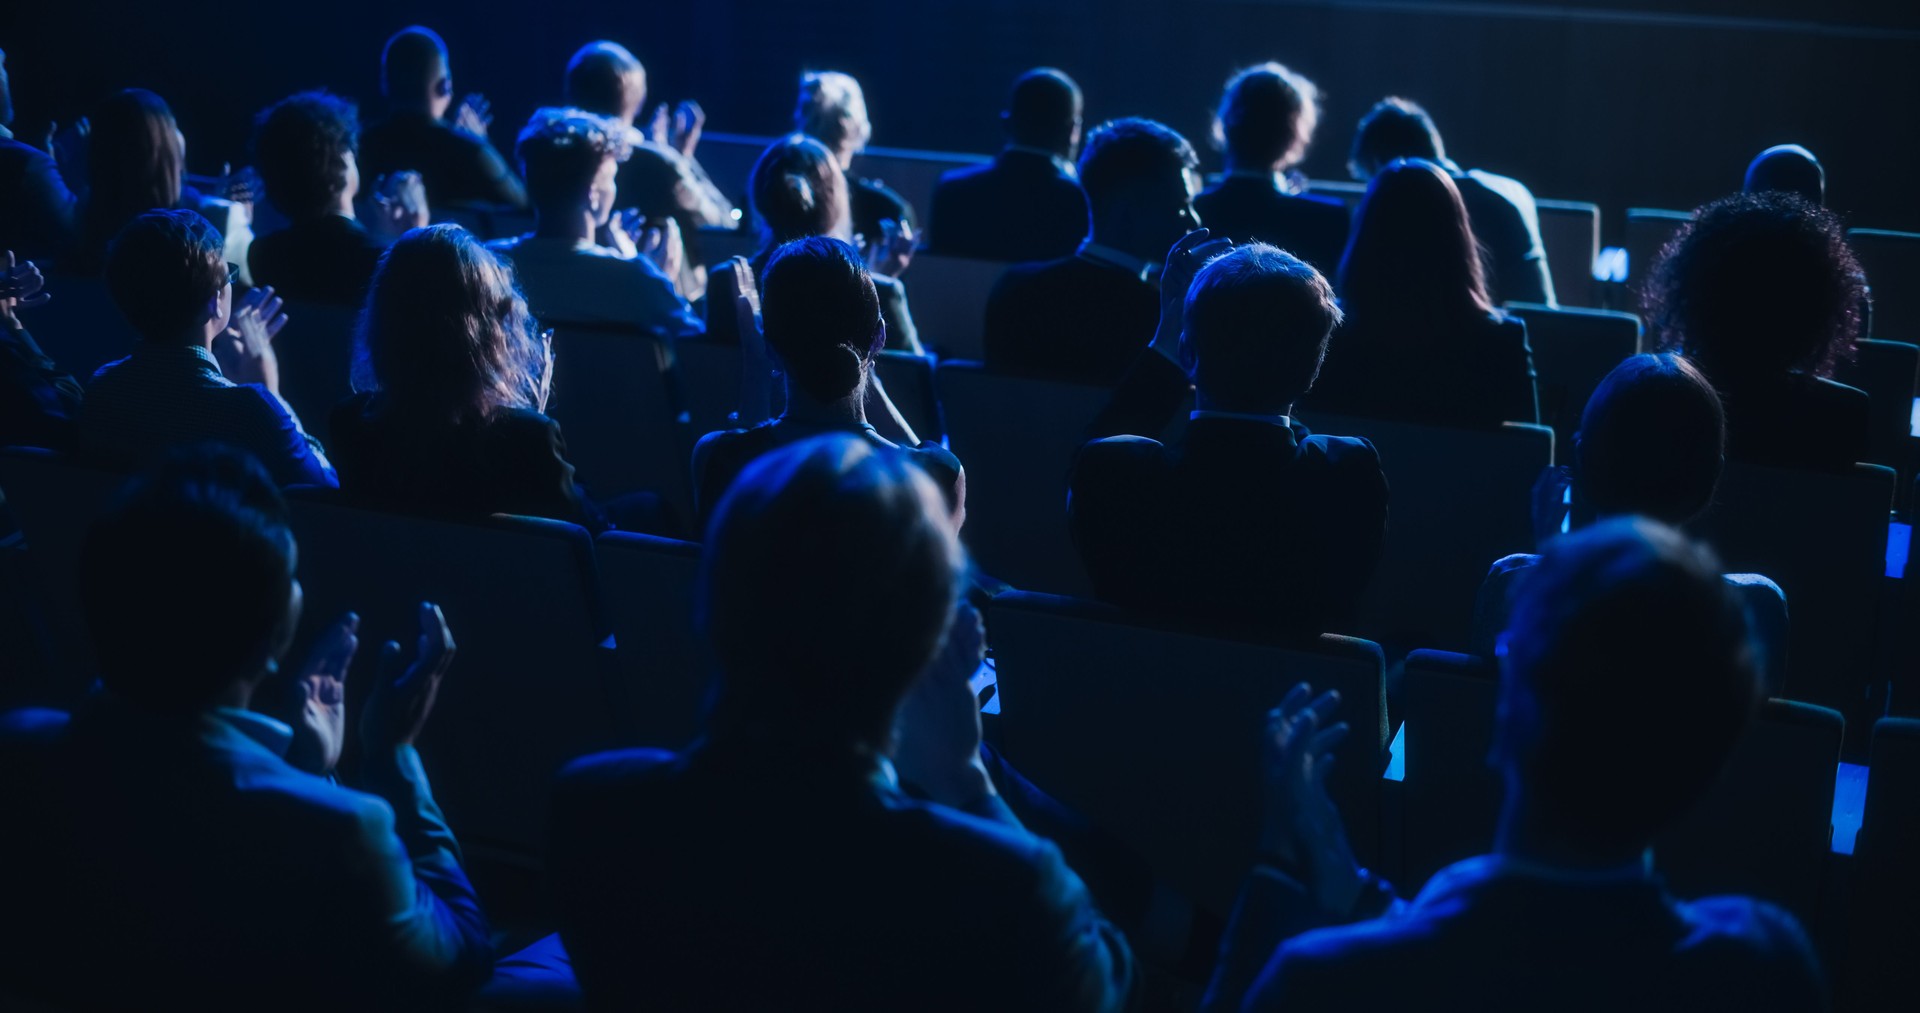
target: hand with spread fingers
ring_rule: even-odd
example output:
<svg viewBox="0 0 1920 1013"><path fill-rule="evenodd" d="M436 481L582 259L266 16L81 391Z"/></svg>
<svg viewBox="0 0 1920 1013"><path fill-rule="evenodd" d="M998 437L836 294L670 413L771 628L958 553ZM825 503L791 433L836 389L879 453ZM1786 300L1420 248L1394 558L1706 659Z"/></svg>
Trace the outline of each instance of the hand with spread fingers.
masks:
<svg viewBox="0 0 1920 1013"><path fill-rule="evenodd" d="M44 305L52 298L44 291L45 279L38 267L31 261L17 263L13 251L5 251L4 273L0 275L0 324L12 329L24 327L17 315L18 310Z"/></svg>
<svg viewBox="0 0 1920 1013"><path fill-rule="evenodd" d="M438 605L423 602L418 609L420 629L412 662L404 664L401 644L390 641L383 646L375 676L376 681L361 718L361 736L370 755L414 745L433 709L441 685L456 653L454 638Z"/></svg>
<svg viewBox="0 0 1920 1013"><path fill-rule="evenodd" d="M1341 816L1327 793L1326 780L1335 762L1332 752L1348 735L1348 725L1331 721L1341 699L1335 690L1314 697L1310 685L1297 684L1268 716L1263 753L1265 793L1260 853L1288 872L1302 877L1315 899L1327 912L1350 912L1366 883L1347 841Z"/></svg>

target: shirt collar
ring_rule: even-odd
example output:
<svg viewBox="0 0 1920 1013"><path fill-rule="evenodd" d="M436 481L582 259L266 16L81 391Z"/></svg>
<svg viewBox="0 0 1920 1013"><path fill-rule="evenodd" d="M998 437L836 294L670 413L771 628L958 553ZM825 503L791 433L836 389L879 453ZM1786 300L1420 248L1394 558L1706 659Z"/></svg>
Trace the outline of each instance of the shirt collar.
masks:
<svg viewBox="0 0 1920 1013"><path fill-rule="evenodd" d="M208 348L199 344L186 344L167 342L159 342L143 339L135 343L134 352L145 358L190 360L210 370L216 375L223 375L217 360Z"/></svg>
<svg viewBox="0 0 1920 1013"><path fill-rule="evenodd" d="M1234 169L1225 173L1226 178L1256 180L1282 193L1296 195L1307 192L1308 182L1305 176L1296 170L1281 172L1253 169Z"/></svg>
<svg viewBox="0 0 1920 1013"><path fill-rule="evenodd" d="M292 741L293 732L290 726L269 716L248 710L230 707L218 707L213 710L214 716L235 730L284 760Z"/></svg>
<svg viewBox="0 0 1920 1013"><path fill-rule="evenodd" d="M1199 420L1205 418L1241 420L1271 424L1284 428L1290 428L1292 424L1290 416L1283 414L1244 413L1212 410L1195 410L1190 413L1190 420Z"/></svg>
<svg viewBox="0 0 1920 1013"><path fill-rule="evenodd" d="M1144 282L1155 281L1163 266L1143 260L1123 251L1087 240L1082 242L1076 251L1076 256L1084 260L1134 275Z"/></svg>
<svg viewBox="0 0 1920 1013"><path fill-rule="evenodd" d="M1074 164L1053 151L1035 146L1016 144L1008 144L1003 150L1009 152L1018 152L1035 155L1048 159L1059 172L1071 179L1078 179L1077 168Z"/></svg>

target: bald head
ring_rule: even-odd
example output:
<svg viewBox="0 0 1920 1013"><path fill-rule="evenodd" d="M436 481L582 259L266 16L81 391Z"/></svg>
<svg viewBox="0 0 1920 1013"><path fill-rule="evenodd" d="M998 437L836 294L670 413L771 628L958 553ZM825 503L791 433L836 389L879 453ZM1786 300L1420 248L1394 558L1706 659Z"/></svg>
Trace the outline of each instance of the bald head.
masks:
<svg viewBox="0 0 1920 1013"><path fill-rule="evenodd" d="M569 106L631 124L644 104L647 90L646 74L643 65L628 49L617 43L603 40L589 43L575 53L568 65L565 84L566 101Z"/></svg>
<svg viewBox="0 0 1920 1013"><path fill-rule="evenodd" d="M382 91L389 102L399 108L423 108L436 118L443 116L452 99L452 83L447 49L442 38L432 29L417 25L400 30L387 41L382 58Z"/></svg>
<svg viewBox="0 0 1920 1013"><path fill-rule="evenodd" d="M1063 72L1052 68L1038 68L1024 73L1013 84L1002 118L1008 138L1012 143L1047 149L1072 160L1080 139L1083 98L1078 85Z"/></svg>
<svg viewBox="0 0 1920 1013"><path fill-rule="evenodd" d="M1747 169L1743 188L1746 192L1783 191L1797 194L1816 206L1824 206L1824 170L1813 154L1805 147L1795 144L1783 144L1768 148L1755 157Z"/></svg>

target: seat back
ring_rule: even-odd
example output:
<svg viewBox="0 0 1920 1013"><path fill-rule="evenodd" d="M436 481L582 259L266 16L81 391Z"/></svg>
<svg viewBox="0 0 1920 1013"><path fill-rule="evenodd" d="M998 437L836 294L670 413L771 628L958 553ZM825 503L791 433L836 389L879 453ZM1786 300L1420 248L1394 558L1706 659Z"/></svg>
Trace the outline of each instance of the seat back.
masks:
<svg viewBox="0 0 1920 1013"><path fill-rule="evenodd" d="M1556 300L1563 306L1582 307L1594 305L1593 265L1600 251L1600 208L1588 202L1535 199L1541 239L1553 281Z"/></svg>
<svg viewBox="0 0 1920 1013"><path fill-rule="evenodd" d="M48 279L47 290L53 297L44 305L22 313L24 322L42 349L63 370L84 383L100 366L128 355L138 337L114 303L102 279L58 274Z"/></svg>
<svg viewBox="0 0 1920 1013"><path fill-rule="evenodd" d="M1508 554L1532 550L1531 491L1542 470L1553 463L1553 431L1545 426L1511 422L1496 430L1453 429L1390 421L1314 413L1303 419L1315 433L1368 438L1379 452L1390 493L1386 545L1362 606L1358 633L1378 640L1461 649L1470 638L1474 598L1491 562Z"/></svg>
<svg viewBox="0 0 1920 1013"><path fill-rule="evenodd" d="M886 391L888 397L921 440L939 442L945 432L933 383L933 360L928 357L903 351L883 351L874 359L874 374Z"/></svg>
<svg viewBox="0 0 1920 1013"><path fill-rule="evenodd" d="M696 634L694 593L700 565L700 545L628 532L606 532L596 538L595 553L602 598L615 640L615 659L621 674L614 684L622 695L613 702L615 722L623 741L679 751L690 743L698 731L709 666L704 645Z"/></svg>
<svg viewBox="0 0 1920 1013"><path fill-rule="evenodd" d="M1489 851L1493 843L1503 794L1500 778L1488 762L1497 710L1499 688L1497 667L1480 657L1417 649L1406 657L1402 687L1403 713L1405 883L1400 884L1408 891L1416 890L1435 872L1452 863Z"/></svg>
<svg viewBox="0 0 1920 1013"><path fill-rule="evenodd" d="M326 441L331 409L353 394L352 379L357 309L333 304L288 301L285 307L287 322L273 342L280 369L279 392L308 432Z"/></svg>
<svg viewBox="0 0 1920 1013"><path fill-rule="evenodd" d="M542 852L549 784L559 767L574 757L618 744L608 688L597 653L606 634L599 621L591 537L583 528L565 522L503 515L467 522L380 512L343 505L319 490L297 490L289 499L306 597L303 625L310 634L349 610L361 615L360 642L371 647L392 639L410 648L417 635L417 605L424 600L440 604L459 649L419 746L439 799L457 833L536 856ZM373 683L375 650L363 650L348 687L362 699Z"/></svg>
<svg viewBox="0 0 1920 1013"><path fill-rule="evenodd" d="M1621 361L1639 351L1643 333L1641 322L1634 314L1603 310L1566 308L1554 309L1539 304L1511 303L1506 308L1524 321L1533 354L1542 419L1565 439L1577 430L1585 404L1601 380Z"/></svg>
<svg viewBox="0 0 1920 1013"><path fill-rule="evenodd" d="M1340 716L1353 730L1337 751L1329 787L1363 863L1378 855L1379 781L1387 752L1383 657L1377 644L1330 635L1282 646L1234 642L1137 624L1106 606L1039 594L1007 592L994 599L987 616L1002 704L1000 724L1007 758L1036 785L1135 851L1169 884L1216 913L1227 913L1256 854L1261 810L1261 748L1267 714L1297 682L1342 693Z"/></svg>
<svg viewBox="0 0 1920 1013"><path fill-rule="evenodd" d="M1649 276L1662 249L1693 216L1691 212L1648 208L1627 208L1623 238L1628 257L1628 279L1636 286Z"/></svg>
<svg viewBox="0 0 1920 1013"><path fill-rule="evenodd" d="M760 249L762 238L757 229L749 228L734 229L708 228L699 229L697 239L705 263L715 268L736 256L751 259Z"/></svg>
<svg viewBox="0 0 1920 1013"><path fill-rule="evenodd" d="M1920 341L1920 279L1920 233L1877 229L1856 228L1848 230L1847 237L1871 287L1872 305L1871 337L1902 342Z"/></svg>
<svg viewBox="0 0 1920 1013"><path fill-rule="evenodd" d="M856 175L881 182L904 198L914 210L922 226L926 225L932 210L932 198L940 177L947 171L992 162L992 156L953 152L881 147L868 147L855 158L853 171Z"/></svg>
<svg viewBox="0 0 1920 1013"><path fill-rule="evenodd" d="M559 422L580 483L601 499L642 489L658 493L685 517L692 517L690 470L691 440L669 384L670 352L659 340L635 327L562 325L555 328L553 390L547 412Z"/></svg>
<svg viewBox="0 0 1920 1013"><path fill-rule="evenodd" d="M911 313L922 343L945 357L980 361L984 355L984 335L986 304L993 288L1008 267L1005 262L922 253L915 256L910 268L901 276L908 296Z"/></svg>
<svg viewBox="0 0 1920 1013"><path fill-rule="evenodd" d="M1871 462L1899 469L1905 466L1913 423L1913 401L1916 391L1916 375L1920 373L1920 346L1904 341L1862 339L1857 342L1853 360L1841 364L1835 375L1836 380L1863 390L1870 396L1871 430L1869 452Z"/></svg>
<svg viewBox="0 0 1920 1013"><path fill-rule="evenodd" d="M1920 904L1920 824L1920 719L1884 718L1874 725L1865 805L1853 855L1848 971L1845 991L1856 999L1851 1009L1893 1009L1911 1001L1915 988L1920 987L1920 966L1912 958L1912 913Z"/></svg>
<svg viewBox="0 0 1920 1013"><path fill-rule="evenodd" d="M71 463L55 452L34 448L11 447L0 449L0 498L26 540L27 572L34 585L25 597L38 603L38 617L45 631L52 656L52 683L27 690L28 695L50 706L73 705L83 696L95 675L94 662L80 608L78 567L86 532L125 481L124 476Z"/></svg>
<svg viewBox="0 0 1920 1013"><path fill-rule="evenodd" d="M1309 179L1308 184L1308 191L1313 194L1342 201L1351 213L1364 197L1367 189L1367 183L1343 180Z"/></svg>

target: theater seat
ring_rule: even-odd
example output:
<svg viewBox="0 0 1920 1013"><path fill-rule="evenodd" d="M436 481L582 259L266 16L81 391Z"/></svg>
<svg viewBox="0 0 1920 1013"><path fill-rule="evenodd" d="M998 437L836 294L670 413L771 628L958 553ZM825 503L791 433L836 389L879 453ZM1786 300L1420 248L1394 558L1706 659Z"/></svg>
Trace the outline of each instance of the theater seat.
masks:
<svg viewBox="0 0 1920 1013"><path fill-rule="evenodd" d="M138 337L112 300L102 279L54 274L48 279L46 290L53 298L24 317L26 325L44 352L64 371L85 383L100 366L128 355Z"/></svg>
<svg viewBox="0 0 1920 1013"><path fill-rule="evenodd" d="M1857 341L1853 361L1840 363L1833 379L1865 391L1869 396L1872 428L1869 453L1871 462L1901 470L1907 466L1911 438L1916 375L1920 373L1920 345L1899 341L1864 339Z"/></svg>
<svg viewBox="0 0 1920 1013"><path fill-rule="evenodd" d="M884 387L889 398L922 441L941 441L944 431L933 381L933 362L931 358L902 351L882 351L874 363L874 374Z"/></svg>
<svg viewBox="0 0 1920 1013"><path fill-rule="evenodd" d="M1382 652L1374 643L1331 635L1272 645L1236 642L1141 624L1104 605L1040 594L1009 592L994 598L986 617L1002 704L1000 722L1006 757L1025 777L1141 855L1169 884L1216 913L1226 914L1256 856L1261 794L1260 760L1266 715L1296 682L1341 692L1340 718L1352 727L1331 776L1330 790L1346 821L1352 845L1364 863L1378 858L1379 790L1387 743Z"/></svg>
<svg viewBox="0 0 1920 1013"><path fill-rule="evenodd" d="M676 750L686 747L698 733L701 704L709 668L705 646L695 631L694 593L700 564L699 544L627 532L605 532L596 539L595 551L601 595L616 642L615 659L621 673L613 686L622 695L614 701L614 717L623 742Z"/></svg>
<svg viewBox="0 0 1920 1013"><path fill-rule="evenodd" d="M1603 310L1567 308L1554 309L1539 304L1509 303L1506 308L1525 322L1535 367L1542 420L1553 427L1564 440L1575 432L1588 399L1601 381L1617 364L1641 350L1642 323L1634 314Z"/></svg>
<svg viewBox="0 0 1920 1013"><path fill-rule="evenodd" d="M1473 656L1418 649L1406 657L1402 688L1403 712L1405 881L1399 884L1409 896L1435 872L1456 861L1487 852L1492 846L1503 794L1498 774L1487 764L1497 710L1499 672L1493 663Z"/></svg>
<svg viewBox="0 0 1920 1013"><path fill-rule="evenodd" d="M563 324L555 327L553 390L547 412L560 423L570 461L577 467L577 480L593 495L602 499L641 490L656 492L685 518L693 517L690 475L691 435L677 417L679 408L669 385L670 352L659 340L635 327Z"/></svg>
<svg viewBox="0 0 1920 1013"><path fill-rule="evenodd" d="M326 442L330 413L337 404L351 396L357 309L333 304L288 301L283 308L289 320L272 342L280 369L279 392L308 432Z"/></svg>
<svg viewBox="0 0 1920 1013"><path fill-rule="evenodd" d="M1855 228L1848 230L1847 239L1861 265L1871 290L1872 304L1871 338L1903 342L1920 342L1920 272L1920 233L1878 229Z"/></svg>
<svg viewBox="0 0 1920 1013"><path fill-rule="evenodd" d="M0 498L25 539L28 575L36 592L26 597L37 602L52 656L52 683L29 690L27 695L48 706L71 706L83 696L96 674L80 610L78 566L87 529L126 480L124 476L72 463L54 452L36 448L10 447L0 450Z"/></svg>
<svg viewBox="0 0 1920 1013"><path fill-rule="evenodd" d="M1628 255L1628 279L1636 287L1643 283L1650 275L1664 247L1693 216L1691 212L1648 208L1627 208L1625 222L1624 245Z"/></svg>
<svg viewBox="0 0 1920 1013"><path fill-rule="evenodd" d="M1913 917L1920 904L1920 807L1920 720L1884 717L1873 728L1865 808L1853 855L1848 963L1841 993L1852 998L1851 1009L1895 1009L1910 1004L1920 985L1920 964L1913 959Z"/></svg>
<svg viewBox="0 0 1920 1013"><path fill-rule="evenodd" d="M1002 262L921 253L915 256L909 269L901 277L921 342L946 358L977 360L983 359L985 315L989 294L1009 265Z"/></svg>
<svg viewBox="0 0 1920 1013"><path fill-rule="evenodd" d="M1593 305L1594 293L1592 270L1600 249L1600 210L1597 205L1585 202L1536 199L1541 238L1554 284L1554 295L1562 306L1582 307Z"/></svg>

